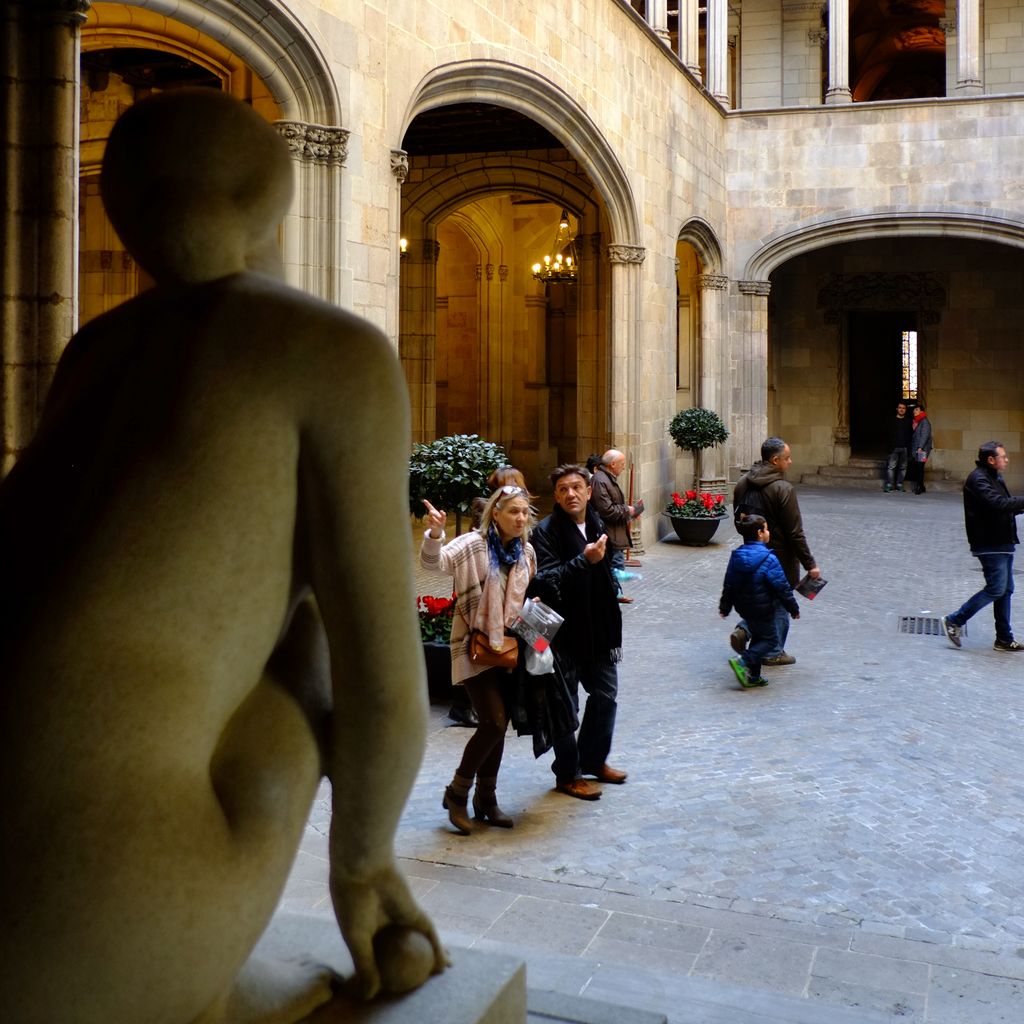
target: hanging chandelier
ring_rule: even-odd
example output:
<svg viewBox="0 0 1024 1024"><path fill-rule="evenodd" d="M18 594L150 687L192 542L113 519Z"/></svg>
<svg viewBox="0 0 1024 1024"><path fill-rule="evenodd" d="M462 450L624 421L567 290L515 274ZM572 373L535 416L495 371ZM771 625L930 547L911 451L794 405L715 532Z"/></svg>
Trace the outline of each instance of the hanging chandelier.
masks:
<svg viewBox="0 0 1024 1024"><path fill-rule="evenodd" d="M568 210L562 209L552 248L554 254L545 254L542 261L534 263L531 268L534 278L543 282L566 282L575 281L577 276L578 260L575 237L571 229Z"/></svg>

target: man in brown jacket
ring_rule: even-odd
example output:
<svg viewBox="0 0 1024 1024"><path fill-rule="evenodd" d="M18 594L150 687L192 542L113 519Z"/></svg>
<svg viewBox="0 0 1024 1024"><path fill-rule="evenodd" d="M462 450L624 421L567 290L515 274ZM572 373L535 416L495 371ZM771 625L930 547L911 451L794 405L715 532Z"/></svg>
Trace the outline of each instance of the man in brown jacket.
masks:
<svg viewBox="0 0 1024 1024"><path fill-rule="evenodd" d="M614 570L624 571L626 550L631 546L630 523L637 513L633 505L627 504L617 480L626 467L626 456L620 451L612 449L605 452L591 479L592 494L589 503L603 520L608 537L608 545L612 552L611 563ZM631 603L632 599L620 595L619 600L623 603Z"/></svg>
<svg viewBox="0 0 1024 1024"><path fill-rule="evenodd" d="M743 512L762 515L767 520L770 532L769 545L779 559L790 585L795 587L799 581L801 564L813 579L821 576L805 538L801 515L795 490L785 478L785 474L792 461L790 446L780 437L770 437L761 445L761 458L735 485L733 501L737 516ZM776 622L778 634L777 648L764 657L763 664L767 666L792 665L797 659L784 651L789 627L789 614L781 606L777 609ZM730 641L736 651L742 654L749 638L749 632L742 621L731 634Z"/></svg>

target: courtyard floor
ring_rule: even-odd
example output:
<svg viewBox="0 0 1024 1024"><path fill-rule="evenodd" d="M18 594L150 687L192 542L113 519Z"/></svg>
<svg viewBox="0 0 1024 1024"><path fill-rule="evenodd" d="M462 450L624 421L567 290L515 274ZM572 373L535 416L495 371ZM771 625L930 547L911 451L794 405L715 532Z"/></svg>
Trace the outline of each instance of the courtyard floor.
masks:
<svg viewBox="0 0 1024 1024"><path fill-rule="evenodd" d="M1024 1019L1024 691L1024 655L994 652L990 610L971 621L962 651L953 650L942 636L900 633L900 616L938 618L984 584L965 543L960 495L800 490L806 534L829 585L793 625L787 647L797 664L766 670L771 686L743 692L727 666L729 625L718 618L717 603L726 561L738 539L728 520L707 548L689 548L665 539L640 556L642 578L627 583L619 711L611 763L631 773L625 786L605 786L601 801L586 803L555 793L547 755L535 762L529 740L509 736L499 787L501 805L517 819L512 831L479 827L468 838L453 834L439 802L470 732L450 724L445 706L433 706L426 756L397 835L397 852L418 896L451 946L512 953L527 962L527 986L663 1012L672 1024L900 1022L904 1024L1017 1024ZM280 909L329 916L326 840L330 795L325 785L315 805ZM420 593L449 594L447 580L419 573Z"/></svg>

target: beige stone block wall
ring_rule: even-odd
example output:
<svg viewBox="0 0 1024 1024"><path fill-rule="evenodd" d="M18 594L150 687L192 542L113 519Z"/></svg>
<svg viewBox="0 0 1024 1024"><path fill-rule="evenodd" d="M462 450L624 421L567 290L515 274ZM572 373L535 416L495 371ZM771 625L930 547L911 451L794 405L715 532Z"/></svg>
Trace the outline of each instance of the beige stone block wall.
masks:
<svg viewBox="0 0 1024 1024"><path fill-rule="evenodd" d="M986 0L983 6L983 85L986 93L1004 93L1018 91L1024 83L1024 4L1019 0Z"/></svg>
<svg viewBox="0 0 1024 1024"><path fill-rule="evenodd" d="M728 115L729 276L742 277L751 258L761 249L802 229L818 229L825 221L851 221L859 217L905 218L912 214L961 213L1007 223L1019 231L1024 221L1024 196L1018 184L1024 176L1024 154L1017 141L1024 132L1024 99L978 97L913 103L895 102L829 108L827 112L790 110L761 112L756 116Z"/></svg>
<svg viewBox="0 0 1024 1024"><path fill-rule="evenodd" d="M770 412L769 431L781 434L793 445L795 473L831 462L832 434L839 416L839 325L828 324L817 301L818 288L834 274L899 273L911 267L946 282L946 299L937 324L919 324L920 351L919 390L926 399L935 434L935 451L928 468L960 478L972 469L978 445L992 439L1003 441L1012 457L1007 477L1012 489L1024 490L1024 453L1020 447L1024 429L1024 363L1019 325L1024 317L1024 253L981 241L908 239L887 243L860 242L855 245L829 248L796 258L773 275L773 316L769 340L770 375L777 398ZM865 386L865 382L847 382L846 387Z"/></svg>
<svg viewBox="0 0 1024 1024"><path fill-rule="evenodd" d="M783 29L782 6L780 0L745 0L742 10L742 31L740 42L739 107L752 108L781 105L783 101L782 70L783 66Z"/></svg>

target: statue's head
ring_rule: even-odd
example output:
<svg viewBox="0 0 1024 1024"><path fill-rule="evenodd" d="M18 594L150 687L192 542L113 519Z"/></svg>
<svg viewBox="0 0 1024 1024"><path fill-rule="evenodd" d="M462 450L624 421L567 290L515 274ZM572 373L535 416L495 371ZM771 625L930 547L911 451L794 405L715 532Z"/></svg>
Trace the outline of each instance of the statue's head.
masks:
<svg viewBox="0 0 1024 1024"><path fill-rule="evenodd" d="M269 256L276 248L276 230L290 203L292 188L291 161L287 145L271 125L249 106L223 92L194 88L153 95L128 109L113 126L102 166L101 191L109 217L128 250L158 283L193 283L212 280L247 269L267 270L279 264L279 256Z"/></svg>

